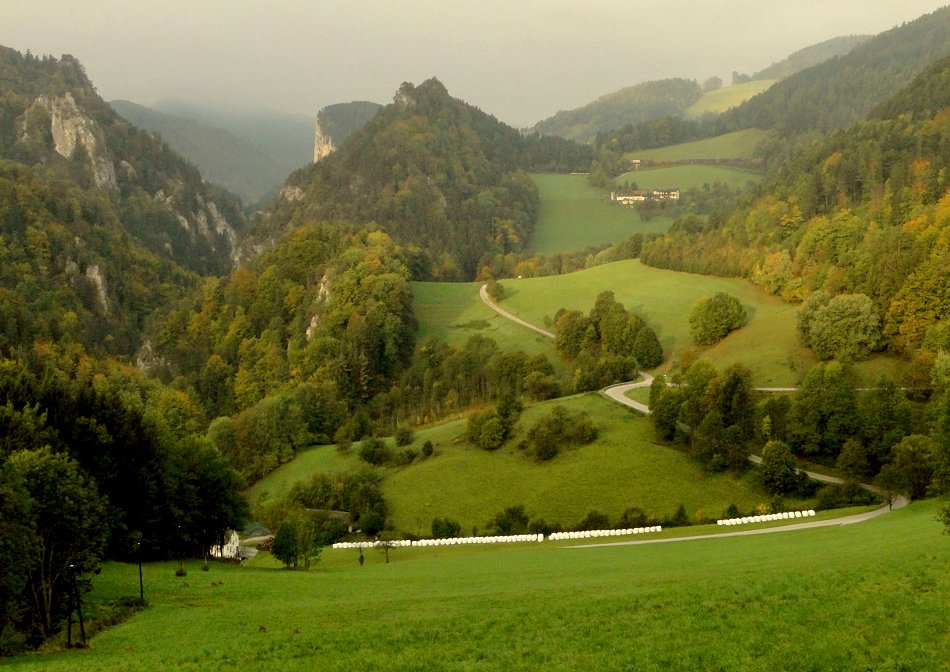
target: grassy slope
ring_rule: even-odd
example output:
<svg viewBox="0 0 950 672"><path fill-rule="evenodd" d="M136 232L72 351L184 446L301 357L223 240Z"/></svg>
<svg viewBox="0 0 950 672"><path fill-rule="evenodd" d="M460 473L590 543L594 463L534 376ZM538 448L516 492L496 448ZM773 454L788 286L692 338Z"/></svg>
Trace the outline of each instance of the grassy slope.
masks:
<svg viewBox="0 0 950 672"><path fill-rule="evenodd" d="M718 114L738 105L771 87L778 80L756 80L726 87L704 94L701 99L685 110L685 117L690 118L697 118L706 113Z"/></svg>
<svg viewBox="0 0 950 672"><path fill-rule="evenodd" d="M504 281L505 295L502 306L531 323L540 325L550 320L561 307L589 312L599 292L611 289L619 301L645 318L658 333L668 358L677 356L684 349L693 347L688 328L688 312L700 298L722 291L737 296L750 314L749 324L703 352L721 368L740 361L753 370L755 381L761 385L788 385L797 382L802 371L815 362L814 356L799 344L796 328L797 307L768 294L745 280L704 276L652 268L635 261L622 261L562 276Z"/></svg>
<svg viewBox="0 0 950 672"><path fill-rule="evenodd" d="M739 480L730 475L706 473L678 451L653 444L653 430L647 419L595 393L531 406L522 414L520 434L507 446L493 453L477 449L460 439L466 429L464 419L417 431L412 447L418 451L424 441L431 440L436 447L436 455L409 466L384 470L383 491L391 510L390 517L396 529L420 535L428 534L432 518L447 516L460 522L467 534L474 526L484 527L488 520L506 506L524 504L530 517L568 525L578 522L592 508L616 518L628 507L637 506L662 518L672 513L682 503L691 517L703 509L709 517L717 517L733 502L746 511L771 498L748 476ZM601 431L595 443L567 451L548 463L537 465L514 447L530 426L549 412L555 403L574 411L586 411ZM358 468L357 445L348 456L340 456L333 446L321 446L305 452L254 486L249 493L251 501L288 489L293 482L306 479L315 471Z"/></svg>
<svg viewBox="0 0 950 672"><path fill-rule="evenodd" d="M590 185L585 175L532 174L533 178L540 190L541 206L535 232L527 247L529 253L547 255L582 250L586 247L619 242L625 240L638 231L666 231L672 222L669 218L657 217L645 223L636 210L610 203L607 194Z"/></svg>
<svg viewBox="0 0 950 672"><path fill-rule="evenodd" d="M753 158L757 155L756 151L757 145L767 137L768 132L760 129L747 129L702 140L652 149L629 152L624 156L631 159L670 161L675 160L700 159L720 159Z"/></svg>
<svg viewBox="0 0 950 672"><path fill-rule="evenodd" d="M325 551L321 562L309 572L277 571L265 555L243 567L215 565L205 574L193 562L185 579L174 578L174 563L145 566L145 587L152 608L94 638L89 649L3 660L0 667L36 670L231 670L235 669L326 670L380 669L395 670L570 670L585 669L798 671L815 670L945 670L950 612L950 538L940 534L933 503L921 504L857 525L739 538L707 539L684 543L564 550L554 543L500 547L460 547L394 550L387 566L378 552L366 553L367 564L359 567L355 552ZM111 564L97 579L87 602L137 594L136 566Z"/></svg>
<svg viewBox="0 0 950 672"><path fill-rule="evenodd" d="M479 334L495 340L504 350L522 350L531 354L540 353L553 358L554 352L553 341L519 326L500 316L482 303L478 296L479 288L483 283L448 283L412 282L413 310L419 324L418 343L432 337L459 348L463 347L472 335Z"/></svg>
<svg viewBox="0 0 950 672"><path fill-rule="evenodd" d="M710 517L718 516L733 502L746 511L770 498L750 479L707 473L679 452L653 443L653 432L649 420L595 393L537 405L526 410L521 421L522 433L550 411L555 402L574 411L587 411L601 432L594 444L569 450L548 463L538 465L510 445L490 454L462 443L451 445L443 443L437 457L395 472L386 478L384 489L396 527L417 534L427 534L433 517L446 515L459 521L467 534L475 525L483 528L492 515L511 505L524 505L529 516L567 525L579 522L588 511L595 508L615 520L627 507L636 506L661 518L673 513L682 502L691 518L702 508ZM461 435L465 423L458 422L455 430Z"/></svg>
<svg viewBox="0 0 950 672"><path fill-rule="evenodd" d="M737 168L715 165L688 164L653 168L643 168L625 173L614 179L614 183L619 186L628 183L635 184L641 189L677 189L684 191L693 188L701 189L705 185L718 182L733 188L744 188L750 182L759 182L762 174Z"/></svg>

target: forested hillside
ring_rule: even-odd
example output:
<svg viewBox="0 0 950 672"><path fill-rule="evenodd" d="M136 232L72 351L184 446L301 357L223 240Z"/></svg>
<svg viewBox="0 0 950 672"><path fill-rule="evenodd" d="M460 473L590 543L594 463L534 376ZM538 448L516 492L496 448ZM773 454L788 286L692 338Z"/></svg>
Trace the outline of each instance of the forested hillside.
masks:
<svg viewBox="0 0 950 672"><path fill-rule="evenodd" d="M43 164L53 174L71 178L82 188L100 190L111 202L125 231L154 253L200 273L226 271L234 263L237 238L244 225L238 200L203 182L197 169L150 135L138 130L116 114L98 95L80 63L68 55L60 59L22 55L8 48L0 48L0 157L33 166Z"/></svg>
<svg viewBox="0 0 950 672"><path fill-rule="evenodd" d="M381 111L338 150L318 163L291 176L278 199L255 226L254 234L259 241L311 220L379 223L397 242L425 247L425 263L413 269L416 278L470 279L491 255L520 250L531 233L537 214L538 195L535 185L521 169L539 165L560 167L589 166L590 150L559 139L523 138L520 133L479 110L453 98L437 80L428 80L417 87L406 83L397 92L394 103Z"/></svg>
<svg viewBox="0 0 950 672"><path fill-rule="evenodd" d="M791 301L799 301L817 293L804 312L802 328L804 338L825 358L840 354L828 324L862 324L861 333L851 334L845 341L871 340L864 352L885 346L899 353L925 346L932 351L947 349L947 321L950 317L950 293L947 282L946 250L950 223L950 84L950 58L934 63L904 90L878 107L868 120L814 142L776 166L758 198L751 205L737 210L724 222L707 225L704 230L689 234L676 226L669 236L643 244L643 260L653 265L720 275L743 275Z"/></svg>
<svg viewBox="0 0 950 672"><path fill-rule="evenodd" d="M837 56L841 56L847 53L859 44L871 38L869 35L851 35L833 38L794 52L784 59L750 76L750 80L775 79L784 79L800 71L811 67Z"/></svg>
<svg viewBox="0 0 950 672"><path fill-rule="evenodd" d="M793 75L742 105L723 114L716 125L716 132L720 133L747 128L773 129L785 136L809 132L829 132L860 120L875 106L901 89L934 60L950 52L950 8L944 8L914 21L892 29L859 44L846 54L831 59Z"/></svg>
<svg viewBox="0 0 950 672"><path fill-rule="evenodd" d="M239 475L204 436L206 417L187 393L161 384L129 365L141 348L149 322L198 285L198 273L229 268L242 221L236 200L204 184L195 169L160 142L119 118L99 97L75 58L37 58L0 48L0 562L0 653L42 643L60 630L71 601L73 571L81 590L104 558L168 557L201 551L243 520L248 511Z"/></svg>
<svg viewBox="0 0 950 672"><path fill-rule="evenodd" d="M214 127L193 118L157 111L128 101L114 100L109 103L119 114L140 129L157 134L173 149L194 164L208 181L222 186L239 196L245 204L253 204L274 194L290 172L300 166L294 164L287 166L263 149L225 129Z"/></svg>
<svg viewBox="0 0 950 672"><path fill-rule="evenodd" d="M678 78L641 83L604 96L580 108L560 112L534 126L532 130L542 135L556 135L582 142L589 142L600 132L667 116L678 116L701 97L703 91L695 81Z"/></svg>

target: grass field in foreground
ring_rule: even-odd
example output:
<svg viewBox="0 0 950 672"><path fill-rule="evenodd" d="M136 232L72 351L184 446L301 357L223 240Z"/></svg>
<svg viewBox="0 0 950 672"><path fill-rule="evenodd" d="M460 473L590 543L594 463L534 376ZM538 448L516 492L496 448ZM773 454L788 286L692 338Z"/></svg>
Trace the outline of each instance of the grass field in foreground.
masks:
<svg viewBox="0 0 950 672"><path fill-rule="evenodd" d="M749 182L759 182L762 177L760 173L719 165L686 164L653 168L643 168L625 173L614 179L614 183L619 186L636 183L639 189L676 189L683 191L693 188L700 189L705 185L711 185L717 182L728 186L733 189L745 188Z"/></svg>
<svg viewBox="0 0 950 672"><path fill-rule="evenodd" d="M89 649L0 660L0 668L57 672L95 670L331 670L719 670L753 672L835 670L946 670L950 638L950 537L940 534L933 502L923 502L860 524L738 538L710 538L688 542L569 550L550 542L512 546L399 549L385 565L379 551L366 553L366 566L358 566L355 551L327 551L310 572L277 570L266 555L240 567L214 564L207 574L190 562L185 579L174 578L174 562L145 566L145 588L151 608L93 638ZM110 563L96 580L87 602L137 594L137 567Z"/></svg>
<svg viewBox="0 0 950 672"><path fill-rule="evenodd" d="M491 453L474 447L463 440L466 420L449 421L438 426L418 430L410 447L418 451L427 439L437 447L435 455L407 466L382 469L384 494L390 510L389 517L395 529L418 535L428 535L433 517L448 517L459 522L466 534L476 527L483 529L490 518L507 506L524 505L529 517L567 526L577 523L593 508L616 520L626 508L636 506L661 519L670 515L682 504L692 520L701 509L709 519L717 518L733 503L745 512L772 499L758 484L753 471L742 477L706 472L679 451L654 444L653 428L648 419L596 393L537 404L524 410L517 435L504 447ZM549 413L554 405L588 413L600 432L594 444L566 450L551 461L539 465L514 447L538 419ZM357 443L348 455L340 455L334 446L322 446L305 451L251 488L250 501L287 491L294 482L308 479L315 471L333 471L360 467ZM809 508L813 502L788 500L791 508Z"/></svg>
<svg viewBox="0 0 950 672"><path fill-rule="evenodd" d="M697 159L715 159L754 158L756 154L756 146L767 137L768 132L760 129L747 129L693 142L677 144L655 149L640 150L626 153L624 157L632 159L667 161Z"/></svg>
<svg viewBox="0 0 950 672"><path fill-rule="evenodd" d="M757 80L724 87L707 93L685 111L685 117L690 118L697 118L706 113L720 113L737 106L771 87L778 80Z"/></svg>
<svg viewBox="0 0 950 672"><path fill-rule="evenodd" d="M526 248L529 253L546 255L583 250L588 247L621 242L637 232L666 231L672 222L669 218L656 216L648 222L643 221L636 209L623 207L610 202L607 194L590 185L586 175L532 174L532 178L539 187L540 195L540 211L534 233Z"/></svg>

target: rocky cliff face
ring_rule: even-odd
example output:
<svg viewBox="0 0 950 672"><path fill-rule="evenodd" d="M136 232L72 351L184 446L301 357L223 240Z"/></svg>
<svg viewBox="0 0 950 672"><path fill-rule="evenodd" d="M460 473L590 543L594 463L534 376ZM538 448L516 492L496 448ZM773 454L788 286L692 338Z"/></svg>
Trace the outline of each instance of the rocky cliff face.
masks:
<svg viewBox="0 0 950 672"><path fill-rule="evenodd" d="M322 127L320 118L318 117L315 127L315 136L314 143L313 162L316 163L334 151L335 147L333 143L333 139L325 131Z"/></svg>
<svg viewBox="0 0 950 672"><path fill-rule="evenodd" d="M50 129L55 151L61 156L67 159L73 159L77 149L81 147L84 151L95 183L99 188L106 190L117 189L117 183L115 166L108 153L102 129L97 125L95 121L81 111L71 93L67 91L63 96L40 95L33 103L27 115L37 107L44 109L50 118Z"/></svg>

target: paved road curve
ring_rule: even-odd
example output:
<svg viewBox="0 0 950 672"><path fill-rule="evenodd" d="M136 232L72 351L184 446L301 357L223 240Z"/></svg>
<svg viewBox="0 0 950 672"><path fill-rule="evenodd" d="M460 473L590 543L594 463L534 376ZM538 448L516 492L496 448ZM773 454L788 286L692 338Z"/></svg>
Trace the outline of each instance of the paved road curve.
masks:
<svg viewBox="0 0 950 672"><path fill-rule="evenodd" d="M636 541L616 542L571 546L567 548L590 548L619 545L632 545L681 541L693 541L711 538L746 536L811 528L844 525L860 522L879 516L892 510L902 508L908 504L908 500L901 495L890 505L865 513L820 521L815 521L751 530L722 533L707 535ZM603 389L602 393L610 399L648 415L650 414L649 407L626 396L627 392L633 389L649 388L654 378L649 374L641 372L641 380L614 385ZM509 320L552 339L556 338L553 334L528 323L500 308L487 294L487 284L480 288L481 299L487 306ZM840 478L814 472L804 471L809 478L828 483L841 484L845 482ZM798 388L755 388L760 391L777 392L796 392ZM749 460L754 463L761 464L762 460L761 456L750 455ZM861 484L866 490L877 491L875 487L867 484Z"/></svg>

